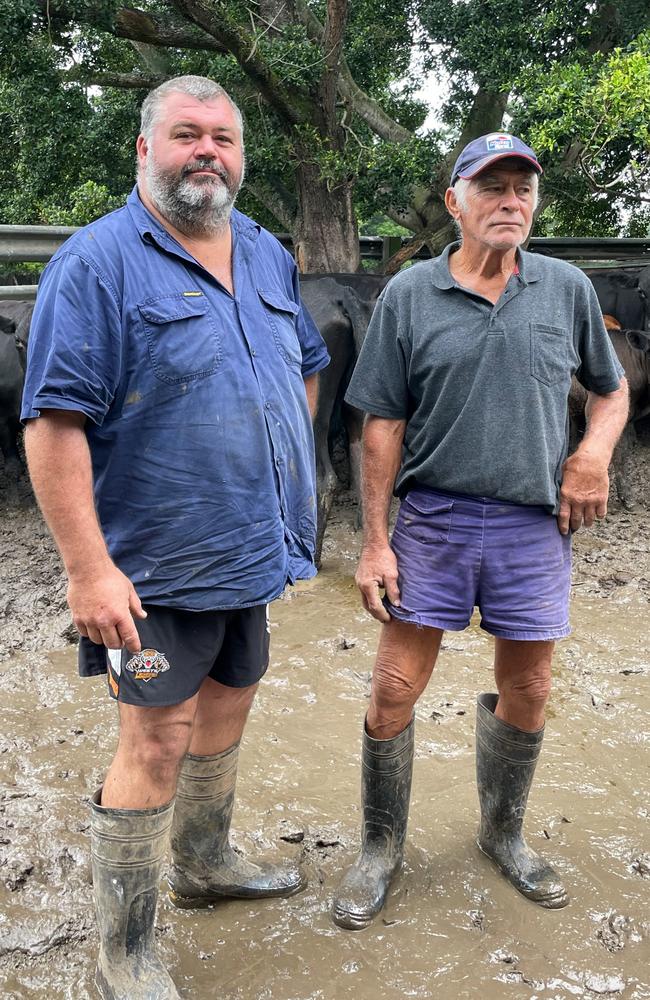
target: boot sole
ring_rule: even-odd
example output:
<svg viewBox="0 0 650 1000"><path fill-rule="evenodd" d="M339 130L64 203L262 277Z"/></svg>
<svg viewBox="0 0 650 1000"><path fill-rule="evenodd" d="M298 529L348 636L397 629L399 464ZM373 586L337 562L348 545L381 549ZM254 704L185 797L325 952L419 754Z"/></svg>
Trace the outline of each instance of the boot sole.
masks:
<svg viewBox="0 0 650 1000"><path fill-rule="evenodd" d="M378 914L366 915L356 915L344 910L333 908L331 912L332 919L335 924L341 928L347 930L363 930L369 926Z"/></svg>
<svg viewBox="0 0 650 1000"><path fill-rule="evenodd" d="M213 891L205 896L196 896L186 897L175 893L171 886L168 891L168 898L175 907L181 909L200 909L207 908L227 899L250 899L287 898L295 895L307 888L307 880L302 878L299 883L292 887L282 890L267 891L239 889L238 890L226 889L222 892Z"/></svg>
<svg viewBox="0 0 650 1000"><path fill-rule="evenodd" d="M570 898L564 890L554 895L550 894L542 896L537 896L534 890L527 891L516 884L510 877L506 869L501 866L490 854L483 849L478 839L476 842L477 846L481 852L504 876L510 885L518 891L525 898L544 908L553 909L561 909L568 905Z"/></svg>

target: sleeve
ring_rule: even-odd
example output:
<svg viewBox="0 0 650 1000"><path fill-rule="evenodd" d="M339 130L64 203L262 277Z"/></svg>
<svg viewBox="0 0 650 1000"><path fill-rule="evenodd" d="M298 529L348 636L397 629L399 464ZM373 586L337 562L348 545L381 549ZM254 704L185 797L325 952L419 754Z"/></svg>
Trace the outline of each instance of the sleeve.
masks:
<svg viewBox="0 0 650 1000"><path fill-rule="evenodd" d="M379 298L345 396L346 402L373 415L390 419L407 419L409 411L409 399L406 357L403 340L400 336L399 321L391 306L386 302L385 293Z"/></svg>
<svg viewBox="0 0 650 1000"><path fill-rule="evenodd" d="M120 377L122 354L122 328L120 312L114 292L87 261L73 253L65 253L50 262L41 278L29 335L27 366L21 416L23 421L40 416L41 409L72 410L82 412L96 424L101 425L111 405Z"/></svg>
<svg viewBox="0 0 650 1000"><path fill-rule="evenodd" d="M578 320L575 333L577 341L575 345L579 360L579 366L576 372L576 378L584 388L599 395L603 395L616 391L625 372L616 355L604 323L600 306L593 286L587 278L580 291L581 297L578 303Z"/></svg>
<svg viewBox="0 0 650 1000"><path fill-rule="evenodd" d="M296 317L296 330L302 353L302 364L301 368L303 379L310 377L326 367L330 362L330 357L325 343L314 321L301 300L298 271L294 262L292 261L293 272L292 277L294 300L299 307L299 311Z"/></svg>

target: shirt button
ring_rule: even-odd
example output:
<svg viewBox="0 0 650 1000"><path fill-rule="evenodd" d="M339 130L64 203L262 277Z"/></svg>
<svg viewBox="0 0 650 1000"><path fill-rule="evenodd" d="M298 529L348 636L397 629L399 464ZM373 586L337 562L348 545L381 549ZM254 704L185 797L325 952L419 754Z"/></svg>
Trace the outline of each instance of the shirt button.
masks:
<svg viewBox="0 0 650 1000"><path fill-rule="evenodd" d="M268 401L264 403L266 409L268 410L272 409L272 404Z"/></svg>
<svg viewBox="0 0 650 1000"><path fill-rule="evenodd" d="M282 458L277 458L276 460L276 464L278 467L282 466L283 462Z"/></svg>
<svg viewBox="0 0 650 1000"><path fill-rule="evenodd" d="M255 349L251 349L251 356L256 356L256 351Z"/></svg>

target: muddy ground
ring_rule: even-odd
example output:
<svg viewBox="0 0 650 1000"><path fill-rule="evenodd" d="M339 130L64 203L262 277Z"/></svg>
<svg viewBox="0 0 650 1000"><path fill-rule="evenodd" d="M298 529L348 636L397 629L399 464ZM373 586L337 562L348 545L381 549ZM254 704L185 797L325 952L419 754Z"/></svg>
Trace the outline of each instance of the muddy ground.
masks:
<svg viewBox="0 0 650 1000"><path fill-rule="evenodd" d="M287 901L231 901L199 914L174 910L163 897L157 919L160 948L183 997L205 1000L417 1000L551 1000L606 997L650 1000L650 447L636 452L633 475L638 507L631 513L614 506L607 521L576 536L571 638L559 644L545 746L528 812L528 839L558 866L572 894L566 910L542 911L512 891L474 847L477 807L473 769L475 694L491 688L491 642L474 621L466 632L447 634L435 676L418 706L415 774L405 866L381 918L366 932L347 933L334 927L327 914L332 892L357 845L360 732L378 627L360 608L352 579L359 543L349 499L339 502L326 537L323 568L317 579L294 589L272 607L272 663L250 719L241 760L235 843L243 850L302 857L310 879L307 891ZM2 698L0 741L0 997L81 1000L95 996L91 972L96 944L89 879L87 798L98 785L116 743L115 709L101 680L78 680L61 566L25 487L20 509L9 505L0 493L0 670Z"/></svg>

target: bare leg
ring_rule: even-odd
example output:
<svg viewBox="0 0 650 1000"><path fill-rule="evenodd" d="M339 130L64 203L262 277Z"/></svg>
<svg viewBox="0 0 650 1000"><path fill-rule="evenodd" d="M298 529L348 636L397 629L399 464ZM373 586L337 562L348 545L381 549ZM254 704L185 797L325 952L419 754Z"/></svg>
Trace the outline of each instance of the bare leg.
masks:
<svg viewBox="0 0 650 1000"><path fill-rule="evenodd" d="M404 730L411 720L415 704L427 685L435 664L444 632L438 628L419 627L393 619L383 626L376 660L373 672L370 703L367 715L367 733L376 740L384 740L394 737Z"/></svg>
<svg viewBox="0 0 650 1000"><path fill-rule="evenodd" d="M255 684L242 688L229 687L206 677L199 692L191 743L189 749L192 754L203 756L214 755L222 752L240 740L259 684Z"/></svg>
<svg viewBox="0 0 650 1000"><path fill-rule="evenodd" d="M525 732L535 732L543 728L545 707L551 688L551 665L555 641L518 641L500 638L495 639L495 677L499 698L495 714L497 718Z"/></svg>
<svg viewBox="0 0 650 1000"><path fill-rule="evenodd" d="M193 722L199 695L177 705L161 708L145 708L119 703L120 733L117 752L106 777L103 789L101 803L105 808L138 810L155 808L166 804L174 797L179 768L190 744Z"/></svg>

